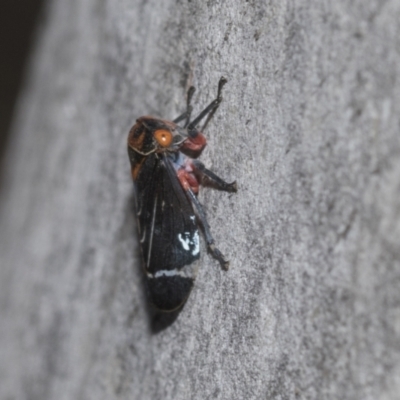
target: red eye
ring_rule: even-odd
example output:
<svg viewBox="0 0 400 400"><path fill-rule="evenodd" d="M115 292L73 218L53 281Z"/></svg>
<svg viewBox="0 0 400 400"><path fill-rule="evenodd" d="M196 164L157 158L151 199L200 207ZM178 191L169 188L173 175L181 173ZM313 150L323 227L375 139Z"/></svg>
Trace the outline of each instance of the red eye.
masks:
<svg viewBox="0 0 400 400"><path fill-rule="evenodd" d="M167 147L171 145L173 137L172 136L171 132L167 130L159 129L154 132L154 136L156 140L161 147Z"/></svg>

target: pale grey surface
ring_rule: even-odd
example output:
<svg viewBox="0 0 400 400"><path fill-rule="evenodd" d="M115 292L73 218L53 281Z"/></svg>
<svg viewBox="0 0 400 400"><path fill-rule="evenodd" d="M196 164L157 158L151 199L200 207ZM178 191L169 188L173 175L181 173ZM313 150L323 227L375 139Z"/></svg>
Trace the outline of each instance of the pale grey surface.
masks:
<svg viewBox="0 0 400 400"><path fill-rule="evenodd" d="M400 2L395 0L321 1L209 1L55 0L50 2L45 25L32 62L28 85L21 101L7 160L0 210L0 398L5 400L90 399L350 399L393 400L400 399ZM231 270L225 273L205 252L195 289L175 323L158 334L152 333L140 273L131 195L132 189L125 146L127 132L137 116L149 113L171 118L183 110L185 89L192 81L198 88L194 101L197 111L213 98L220 75L228 77L223 103L208 131L209 145L201 159L221 176L239 181L237 196L204 189L200 197L207 209L210 223L222 250L231 258Z"/></svg>

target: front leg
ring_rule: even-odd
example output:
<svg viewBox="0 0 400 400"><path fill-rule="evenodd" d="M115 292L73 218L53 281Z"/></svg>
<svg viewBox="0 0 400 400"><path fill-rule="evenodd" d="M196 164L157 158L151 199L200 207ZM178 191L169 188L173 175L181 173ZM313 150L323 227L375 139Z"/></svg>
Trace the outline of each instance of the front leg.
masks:
<svg viewBox="0 0 400 400"><path fill-rule="evenodd" d="M223 86L227 83L227 79L225 77L221 77L218 86L217 98L210 103L193 121L189 123L187 127L189 132L194 130L196 126L203 118L207 116L207 118L200 131L204 131L222 101L222 92Z"/></svg>
<svg viewBox="0 0 400 400"><path fill-rule="evenodd" d="M188 89L187 98L186 111L175 119L173 121L174 123L178 123L185 119L184 129L185 128L186 128L189 123L192 111L191 101L194 93L196 89L192 86Z"/></svg>

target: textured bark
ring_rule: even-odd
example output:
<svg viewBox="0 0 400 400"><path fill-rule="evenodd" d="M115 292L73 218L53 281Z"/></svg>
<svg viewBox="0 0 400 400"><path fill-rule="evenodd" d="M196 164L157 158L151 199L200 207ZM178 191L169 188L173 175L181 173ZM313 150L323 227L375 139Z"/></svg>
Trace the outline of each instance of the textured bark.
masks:
<svg viewBox="0 0 400 400"><path fill-rule="evenodd" d="M21 399L399 399L400 383L400 2L393 0L281 1L210 1L54 0L49 3L47 20L32 61L28 84L22 97L6 159L0 202L0 399ZM239 193L232 195L206 189L201 194L215 238L231 261L231 269L224 273L204 249L197 283L182 313L165 329L155 331L144 293L132 205L132 186L126 149L126 134L137 117L149 113L171 119L184 109L186 87L193 83L198 87L194 100L196 111L212 99L221 74L229 79L221 106L207 133L210 142L201 160L221 176L238 181Z"/></svg>

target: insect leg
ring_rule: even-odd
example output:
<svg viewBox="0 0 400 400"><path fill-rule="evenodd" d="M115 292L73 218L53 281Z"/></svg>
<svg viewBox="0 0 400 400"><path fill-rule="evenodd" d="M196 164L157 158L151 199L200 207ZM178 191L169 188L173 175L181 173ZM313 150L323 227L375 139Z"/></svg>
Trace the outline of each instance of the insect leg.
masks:
<svg viewBox="0 0 400 400"><path fill-rule="evenodd" d="M186 118L187 118L188 112L188 110L186 110L186 111L173 120L173 122L177 124ZM191 110L190 111L191 113Z"/></svg>
<svg viewBox="0 0 400 400"><path fill-rule="evenodd" d="M195 87L191 86L188 91L187 98L186 111L175 119L173 121L174 123L178 123L185 119L186 119L186 121L184 127L187 127L188 124L190 119L193 107L190 105L192 98L195 91Z"/></svg>
<svg viewBox="0 0 400 400"><path fill-rule="evenodd" d="M202 226L207 246L209 251L216 260L217 258L223 270L228 270L229 266L229 262L215 245L215 241L211 234L209 224L208 224L204 210L197 197L191 189L187 189L186 192L190 198L190 200L194 208L195 213Z"/></svg>
<svg viewBox="0 0 400 400"><path fill-rule="evenodd" d="M237 192L237 186L236 181L229 183L225 181L219 177L214 173L205 167L203 163L198 160L193 160L192 163L195 173L200 176L201 179L209 182L210 186L222 191L231 192Z"/></svg>
<svg viewBox="0 0 400 400"><path fill-rule="evenodd" d="M191 123L187 126L188 130L189 131L193 130L198 123L208 114L209 114L201 130L202 131L205 129L214 114L218 108L222 100L222 94L221 96L223 86L227 83L227 79L225 77L221 77L218 86L217 98L210 103Z"/></svg>

